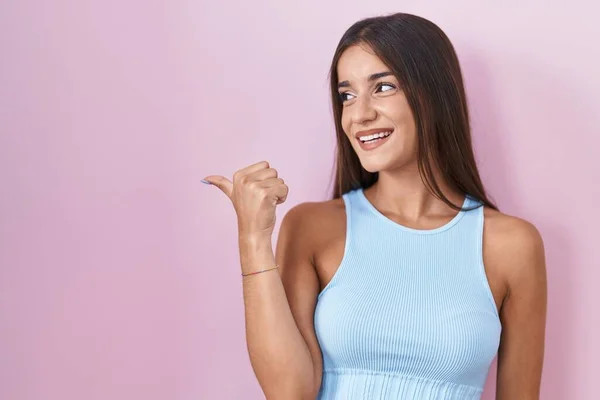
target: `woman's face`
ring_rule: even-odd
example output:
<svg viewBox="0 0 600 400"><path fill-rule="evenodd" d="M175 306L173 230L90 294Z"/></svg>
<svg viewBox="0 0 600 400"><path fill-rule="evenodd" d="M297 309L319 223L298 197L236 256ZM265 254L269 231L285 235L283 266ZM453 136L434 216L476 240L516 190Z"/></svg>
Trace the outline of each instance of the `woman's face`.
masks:
<svg viewBox="0 0 600 400"><path fill-rule="evenodd" d="M398 81L388 68L366 45L350 47L344 51L337 64L338 82L338 90L342 103L342 127L365 169L371 173L400 167L416 161L417 149L417 138L415 124L410 107ZM369 136L373 131L377 136Z"/></svg>

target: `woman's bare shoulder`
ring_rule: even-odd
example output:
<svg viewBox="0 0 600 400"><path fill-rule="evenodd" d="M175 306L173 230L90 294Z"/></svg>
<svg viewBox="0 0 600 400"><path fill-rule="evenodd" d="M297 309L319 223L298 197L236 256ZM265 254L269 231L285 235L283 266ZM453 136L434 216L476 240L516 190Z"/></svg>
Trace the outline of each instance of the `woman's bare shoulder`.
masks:
<svg viewBox="0 0 600 400"><path fill-rule="evenodd" d="M484 227L484 252L487 264L502 270L502 275L508 280L525 272L523 268L537 268L531 260L537 260L544 251L542 236L534 224L522 218L511 215L486 207L484 211L485 222Z"/></svg>
<svg viewBox="0 0 600 400"><path fill-rule="evenodd" d="M526 247L541 241L541 235L535 226L530 222L522 218L507 214L488 207L484 207L485 227L485 232L490 238L496 246L504 247L508 245L513 248Z"/></svg>
<svg viewBox="0 0 600 400"><path fill-rule="evenodd" d="M336 237L345 230L345 206L342 198L332 199L333 200L302 202L292 207L287 213L285 218L293 221L292 223L296 229L298 229L296 237L299 239L315 245L328 241L329 238Z"/></svg>
<svg viewBox="0 0 600 400"><path fill-rule="evenodd" d="M337 221L341 218L345 218L345 206L343 200L340 198L330 200L302 202L292 207L286 214L290 216L308 228L319 228L324 227L328 223Z"/></svg>

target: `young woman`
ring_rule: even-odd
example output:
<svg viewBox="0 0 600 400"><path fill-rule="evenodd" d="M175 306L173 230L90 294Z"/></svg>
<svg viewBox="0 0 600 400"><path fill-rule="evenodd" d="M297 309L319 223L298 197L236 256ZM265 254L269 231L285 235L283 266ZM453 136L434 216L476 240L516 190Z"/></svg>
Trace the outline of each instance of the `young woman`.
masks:
<svg viewBox="0 0 600 400"><path fill-rule="evenodd" d="M221 176L208 176L205 181L219 187L232 201L238 217L248 350L253 368L267 399L479 399L492 361L498 353L497 400L538 399L543 360L547 293L543 242L535 227L521 219L503 214L487 196L474 159L465 92L458 59L448 38L433 22L407 13L360 20L344 34L334 55L330 73L337 141L336 184L331 201L303 203L292 208L282 220L275 254L271 244L276 205L285 201L289 188L266 161L236 171L232 182Z"/></svg>

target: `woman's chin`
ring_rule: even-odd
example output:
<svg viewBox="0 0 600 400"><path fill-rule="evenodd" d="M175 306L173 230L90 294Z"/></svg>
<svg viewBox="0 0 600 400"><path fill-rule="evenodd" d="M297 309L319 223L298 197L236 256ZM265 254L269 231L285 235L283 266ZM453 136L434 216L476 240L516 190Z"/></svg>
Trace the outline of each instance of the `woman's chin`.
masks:
<svg viewBox="0 0 600 400"><path fill-rule="evenodd" d="M361 163L364 169L369 172L372 173L380 172L382 170L386 169L387 166L388 168L388 163L383 160L369 160Z"/></svg>
<svg viewBox="0 0 600 400"><path fill-rule="evenodd" d="M395 170L399 168L405 167L413 162L408 161L413 159L411 158L407 159L403 157L391 159L387 157L380 157L378 158L362 159L361 162L362 167L368 172L373 173L389 170ZM416 162L416 160L413 161Z"/></svg>

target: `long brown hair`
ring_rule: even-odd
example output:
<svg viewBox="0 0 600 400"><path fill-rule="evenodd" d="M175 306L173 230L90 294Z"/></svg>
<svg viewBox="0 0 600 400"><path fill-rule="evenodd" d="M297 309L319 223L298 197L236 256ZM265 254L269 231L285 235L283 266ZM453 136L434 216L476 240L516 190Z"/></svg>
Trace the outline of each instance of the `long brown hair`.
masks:
<svg viewBox="0 0 600 400"><path fill-rule="evenodd" d="M355 23L345 32L336 49L329 72L331 94L337 141L335 183L332 198L336 198L353 189L370 187L378 180L378 172L372 173L364 169L341 126L342 105L338 90L337 65L342 54L349 46L367 44L397 78L405 94L415 120L418 140L418 168L424 183L431 193L454 209L461 210L460 206L452 203L442 192L434 177L432 165L438 166L442 177L453 189L478 200L485 205L497 210L497 206L489 199L482 183L473 153L468 108L461 70L455 50L445 33L434 23L422 17L404 13L366 18Z"/></svg>

